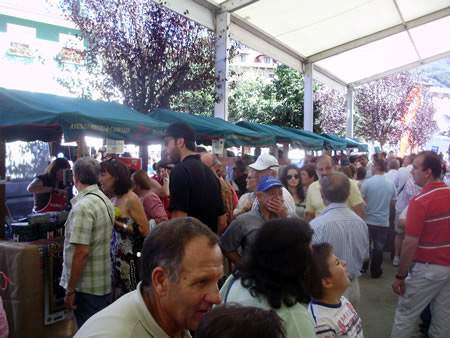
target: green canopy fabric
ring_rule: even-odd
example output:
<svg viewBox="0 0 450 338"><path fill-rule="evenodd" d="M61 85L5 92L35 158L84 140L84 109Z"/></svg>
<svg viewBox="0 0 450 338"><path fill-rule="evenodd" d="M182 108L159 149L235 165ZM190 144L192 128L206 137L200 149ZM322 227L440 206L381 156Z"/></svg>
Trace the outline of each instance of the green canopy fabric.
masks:
<svg viewBox="0 0 450 338"><path fill-rule="evenodd" d="M343 140L346 144L346 148L357 148L361 151L365 151L360 149L363 148L364 148L364 144L357 142L354 141L348 138L341 137L336 135L324 133L324 134L321 135L323 136L333 140L340 141L338 140ZM366 147L368 146L366 145L365 145Z"/></svg>
<svg viewBox="0 0 450 338"><path fill-rule="evenodd" d="M238 146L264 146L276 144L275 138L273 135L266 133L258 133L248 129L235 125L234 124L219 118L209 117L178 112L167 110L159 109L150 113L149 116L157 120L169 123L180 121L186 122L188 124L196 131L198 142L209 144L212 139L224 138L225 147Z"/></svg>
<svg viewBox="0 0 450 338"><path fill-rule="evenodd" d="M321 140L307 136L301 135L282 128L278 126L273 126L264 124L260 124L253 122L243 121L239 121L236 125L246 128L250 129L259 133L269 133L276 137L277 142L281 143L290 142L295 146L308 150L318 150L323 149L323 140Z"/></svg>
<svg viewBox="0 0 450 338"><path fill-rule="evenodd" d="M36 140L47 141L56 141L61 139L62 132L66 141L75 141L86 135L91 136L122 140L137 143L162 139L168 124L163 122L154 120L124 105L116 103L65 97L47 94L4 89L0 88L0 129L8 142L17 141L32 141Z"/></svg>
<svg viewBox="0 0 450 338"><path fill-rule="evenodd" d="M359 144L358 147L359 151L363 152L367 152L369 151L368 148L368 144L364 143L359 140L355 138L349 138Z"/></svg>
<svg viewBox="0 0 450 338"><path fill-rule="evenodd" d="M314 138L318 139L323 141L326 149L341 150L347 149L346 148L346 144L343 140L339 141L328 138L320 135L313 132L289 127L284 127L284 129L288 130L297 134ZM321 149L314 149L316 150L320 150L324 148L319 148Z"/></svg>

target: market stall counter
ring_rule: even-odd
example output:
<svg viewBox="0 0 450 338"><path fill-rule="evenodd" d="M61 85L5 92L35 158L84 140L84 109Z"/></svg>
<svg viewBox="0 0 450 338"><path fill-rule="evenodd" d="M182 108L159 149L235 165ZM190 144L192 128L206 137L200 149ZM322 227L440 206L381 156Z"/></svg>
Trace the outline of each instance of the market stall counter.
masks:
<svg viewBox="0 0 450 338"><path fill-rule="evenodd" d="M72 314L64 310L63 302L64 296L64 290L58 285L62 266L63 240L60 224L54 221L50 223L36 223L28 226L42 229L41 230L33 229L26 230L24 224L16 225L12 224L11 228L17 226L16 230L11 230L11 239L15 239L16 241L0 241L0 271L4 272L12 282L5 290L0 292L8 321L9 331L9 338L16 337L21 338L55 336L52 332L52 324L62 320L66 321L57 325L59 331L58 335L67 336L73 336L75 327L70 319ZM46 238L35 240L31 242L18 241L38 233L46 234Z"/></svg>

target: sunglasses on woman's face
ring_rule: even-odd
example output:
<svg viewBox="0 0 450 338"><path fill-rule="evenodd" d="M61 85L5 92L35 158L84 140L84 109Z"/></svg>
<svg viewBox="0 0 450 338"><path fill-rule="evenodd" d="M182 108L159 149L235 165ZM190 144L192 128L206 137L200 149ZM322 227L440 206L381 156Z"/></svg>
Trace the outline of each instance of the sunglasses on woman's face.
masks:
<svg viewBox="0 0 450 338"><path fill-rule="evenodd" d="M293 178L298 179L299 179L299 175L297 174L293 174L295 175L287 175L287 179L289 180Z"/></svg>

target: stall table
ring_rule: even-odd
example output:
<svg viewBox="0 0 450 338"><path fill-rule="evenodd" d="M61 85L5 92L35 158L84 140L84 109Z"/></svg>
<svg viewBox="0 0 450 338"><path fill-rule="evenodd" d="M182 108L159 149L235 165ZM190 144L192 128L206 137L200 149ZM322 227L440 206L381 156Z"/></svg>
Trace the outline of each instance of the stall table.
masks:
<svg viewBox="0 0 450 338"><path fill-rule="evenodd" d="M75 327L71 321L66 321L57 325L53 324L46 327L44 326L45 320L45 272L47 268L49 254L49 250L61 248L63 238L52 240L44 240L33 242L20 242L0 241L0 271L4 272L14 284L8 286L5 291L0 291L8 321L10 338L44 337L55 336L51 332L54 325L61 332L57 335L71 337L74 333Z"/></svg>

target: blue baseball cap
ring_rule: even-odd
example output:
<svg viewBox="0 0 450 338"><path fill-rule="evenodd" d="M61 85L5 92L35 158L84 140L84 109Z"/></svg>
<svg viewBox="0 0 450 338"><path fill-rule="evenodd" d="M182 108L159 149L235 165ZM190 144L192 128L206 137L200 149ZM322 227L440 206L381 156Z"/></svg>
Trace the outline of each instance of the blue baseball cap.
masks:
<svg viewBox="0 0 450 338"><path fill-rule="evenodd" d="M257 188L257 192L264 192L273 187L278 186L283 186L283 184L276 178L273 176L270 175L263 177L260 181Z"/></svg>

